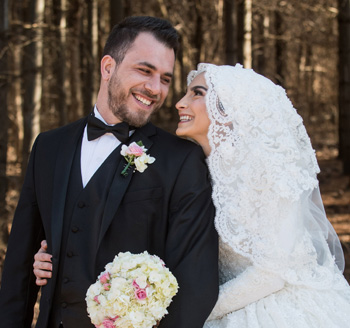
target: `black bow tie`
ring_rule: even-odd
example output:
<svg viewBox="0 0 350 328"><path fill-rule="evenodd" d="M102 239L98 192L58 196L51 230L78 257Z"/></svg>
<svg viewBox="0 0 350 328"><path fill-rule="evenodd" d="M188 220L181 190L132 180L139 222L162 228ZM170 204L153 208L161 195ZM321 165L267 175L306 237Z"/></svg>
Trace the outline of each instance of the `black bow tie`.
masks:
<svg viewBox="0 0 350 328"><path fill-rule="evenodd" d="M88 117L87 130L88 140L90 141L96 139L100 137L106 133L113 133L116 138L122 143L126 143L128 141L129 137L129 124L124 122L119 123L112 126L107 125L97 118L92 114L91 113Z"/></svg>

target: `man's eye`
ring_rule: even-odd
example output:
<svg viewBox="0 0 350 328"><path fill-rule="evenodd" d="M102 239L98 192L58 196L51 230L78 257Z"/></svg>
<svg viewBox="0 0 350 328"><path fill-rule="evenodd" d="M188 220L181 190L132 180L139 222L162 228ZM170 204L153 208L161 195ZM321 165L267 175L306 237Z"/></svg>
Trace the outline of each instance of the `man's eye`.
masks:
<svg viewBox="0 0 350 328"><path fill-rule="evenodd" d="M162 80L164 84L170 84L171 83L171 79L167 78L163 78Z"/></svg>
<svg viewBox="0 0 350 328"><path fill-rule="evenodd" d="M194 90L194 95L197 96L202 96L203 95L202 91L198 90Z"/></svg>
<svg viewBox="0 0 350 328"><path fill-rule="evenodd" d="M150 70L143 68L139 68L139 72L140 71L144 73L149 74L150 72Z"/></svg>

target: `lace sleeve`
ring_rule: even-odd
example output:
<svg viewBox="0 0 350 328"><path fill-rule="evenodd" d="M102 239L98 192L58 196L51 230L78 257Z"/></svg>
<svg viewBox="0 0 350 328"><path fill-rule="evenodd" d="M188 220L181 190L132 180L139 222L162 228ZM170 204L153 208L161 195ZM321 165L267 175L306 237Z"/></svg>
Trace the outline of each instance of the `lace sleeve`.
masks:
<svg viewBox="0 0 350 328"><path fill-rule="evenodd" d="M238 310L271 294L283 288L285 284L285 281L279 272L275 272L269 269L270 267L260 265L255 262L247 266L245 270L233 279L229 280L220 286L218 300L208 320L214 320L234 311ZM272 258L274 253L282 254L288 262L293 248L296 242L295 237L296 236L297 222L296 222L293 208L295 204L287 202L280 202L279 207L284 209L285 213L279 215L279 227L278 232L270 228L271 235L270 239L276 239L275 247L271 247L270 255ZM222 266L225 268L228 262L232 261L232 256L236 257L235 251L226 244L224 252L232 255L222 259ZM229 270L229 264L225 270ZM244 261L241 258L240 262ZM273 265L271 268L274 269Z"/></svg>
<svg viewBox="0 0 350 328"><path fill-rule="evenodd" d="M208 319L209 320L215 320L231 312L235 311L244 307L283 288L285 282L279 276L263 270L254 266L250 266L240 275L236 278L229 281L220 286L219 296L216 304Z"/></svg>

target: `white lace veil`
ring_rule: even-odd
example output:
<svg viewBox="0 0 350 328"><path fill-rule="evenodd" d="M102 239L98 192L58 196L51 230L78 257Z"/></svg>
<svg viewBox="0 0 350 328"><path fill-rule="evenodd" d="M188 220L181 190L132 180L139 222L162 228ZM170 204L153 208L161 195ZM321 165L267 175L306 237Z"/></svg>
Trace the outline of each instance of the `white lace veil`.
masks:
<svg viewBox="0 0 350 328"><path fill-rule="evenodd" d="M241 65L231 66L217 66L210 64L198 64L198 71L193 71L189 74L188 83L199 73L204 72L208 90L206 97L207 112L211 121L208 134L211 152L207 160L213 184L213 200L217 210L215 225L222 240L231 246L234 251L250 259L254 264L279 274L290 283L309 285L321 288L325 287L325 281L331 282L339 271L344 269L344 257L338 237L326 217L318 187L317 174L319 170L314 151L302 121L287 96L284 89L250 69L244 69Z"/></svg>

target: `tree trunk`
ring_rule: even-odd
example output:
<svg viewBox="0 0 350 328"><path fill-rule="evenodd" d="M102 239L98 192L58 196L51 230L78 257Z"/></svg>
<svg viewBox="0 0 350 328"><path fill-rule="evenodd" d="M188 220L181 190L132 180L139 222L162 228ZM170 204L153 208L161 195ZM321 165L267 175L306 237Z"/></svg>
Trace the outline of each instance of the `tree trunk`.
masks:
<svg viewBox="0 0 350 328"><path fill-rule="evenodd" d="M99 88L100 78L98 74L99 70L100 57L98 44L99 46L98 11L98 0L93 0L89 2L88 13L88 35L87 37L89 41L88 44L90 56L88 57L88 61L86 65L88 69L87 73L86 88L87 92L85 92L84 111L91 111L91 107L94 103L96 101L98 88ZM120 9L115 8L116 4L121 1L111 1L111 19L116 17L116 14Z"/></svg>
<svg viewBox="0 0 350 328"><path fill-rule="evenodd" d="M10 96L11 102L12 116L9 112L9 116L13 123L15 127L16 135L14 136L15 148L16 159L14 160L18 163L23 163L23 153L24 131L23 105L22 92L22 80L21 76L22 58L22 45L15 42L12 43L13 50L11 53L11 63L9 63L10 68L12 72L11 84L8 90Z"/></svg>
<svg viewBox="0 0 350 328"><path fill-rule="evenodd" d="M125 17L125 13L124 2L123 0L110 0L110 23L111 29L112 29L114 25L118 23ZM94 0L92 1L95 2Z"/></svg>
<svg viewBox="0 0 350 328"><path fill-rule="evenodd" d="M83 8L80 1L75 1L71 20L72 22L72 31L75 31L70 36L69 48L70 54L70 70L71 102L70 101L71 106L69 112L69 122L74 121L82 117L84 113L83 110L82 80L81 75L81 46L82 32ZM73 6L73 2L71 0L70 4Z"/></svg>
<svg viewBox="0 0 350 328"><path fill-rule="evenodd" d="M2 104L0 107L0 120L1 124L0 135L0 219L0 244L1 250L6 244L8 232L7 229L7 218L8 214L6 208L6 197L8 186L8 181L6 173L7 169L7 160L8 130L9 126L8 121L7 93L8 85L8 66L7 62L8 30L8 0L3 0L0 5L0 103Z"/></svg>
<svg viewBox="0 0 350 328"><path fill-rule="evenodd" d="M59 97L57 95L58 91L57 84L57 77L56 72L57 68L57 54L59 45L57 41L58 29L58 20L55 0L51 1L47 1L45 7L45 13L44 17L45 25L43 37L44 41L43 54L43 61L42 78L44 82L42 85L42 107L41 116L43 119L41 129L46 131L57 127L58 123L57 101Z"/></svg>
<svg viewBox="0 0 350 328"><path fill-rule="evenodd" d="M43 0L32 0L27 11L27 22L31 27L26 34L28 38L28 46L25 47L24 54L25 57L24 62L25 77L24 84L24 100L23 104L24 120L24 138L23 151L22 176L24 176L30 150L34 140L40 131L40 116L42 92L42 70L43 32L43 24L45 1Z"/></svg>
<svg viewBox="0 0 350 328"><path fill-rule="evenodd" d="M234 65L237 61L237 44L236 40L237 34L237 26L236 28L237 23L235 17L235 0L224 0L224 7L223 11L224 15L224 30L225 42L224 46L225 52L225 63L229 65Z"/></svg>
<svg viewBox="0 0 350 328"><path fill-rule="evenodd" d="M245 0L244 3L244 31L243 52L243 59L244 67L247 68L252 68L252 0Z"/></svg>
<svg viewBox="0 0 350 328"><path fill-rule="evenodd" d="M162 17L168 19L168 11L165 3L164 0L158 0L158 4L160 9L160 11L162 15Z"/></svg>
<svg viewBox="0 0 350 328"><path fill-rule="evenodd" d="M345 174L350 174L350 0L339 0L339 14L338 18L339 22L339 156L343 163L343 169Z"/></svg>
<svg viewBox="0 0 350 328"><path fill-rule="evenodd" d="M276 82L283 87L284 87L285 82L284 73L284 59L285 43L283 39L283 23L282 18L280 12L276 11L275 14L275 20L276 42L275 47L276 69Z"/></svg>
<svg viewBox="0 0 350 328"><path fill-rule="evenodd" d="M201 2L202 1L196 1L195 4L196 19L195 22L196 25L195 30L193 41L193 45L195 49L195 62L196 64L201 62L201 56L203 40L203 31L202 27L203 19L202 17L203 13Z"/></svg>
<svg viewBox="0 0 350 328"><path fill-rule="evenodd" d="M268 14L260 13L256 14L254 19L255 23L255 29L254 36L252 42L254 44L253 61L253 66L256 71L261 74L265 75L265 50L264 52L265 47L268 48L268 41L265 37L266 31L266 24L268 24Z"/></svg>
<svg viewBox="0 0 350 328"><path fill-rule="evenodd" d="M244 55L243 51L244 45L244 21L245 23L244 14L244 1L239 1L237 4L237 13L236 17L237 21L236 27L237 25L237 62L243 65L244 63Z"/></svg>
<svg viewBox="0 0 350 328"><path fill-rule="evenodd" d="M263 75L270 78L274 80L275 74L275 40L271 36L273 33L273 19L272 12L269 8L265 13L263 21L263 43L262 48L264 63Z"/></svg>
<svg viewBox="0 0 350 328"><path fill-rule="evenodd" d="M312 48L310 44L306 44L305 55L305 63L306 69L304 77L305 79L305 92L307 97L308 109L309 109L306 116L306 114L304 114L304 118L306 117L311 120L313 115L317 115L316 111L317 111L314 107L315 94L314 91L314 82L315 78L314 65L312 61L313 54L312 52Z"/></svg>
<svg viewBox="0 0 350 328"><path fill-rule="evenodd" d="M67 77L67 10L67 0L61 0L61 7L59 27L59 43L60 47L56 50L59 52L57 72L57 79L59 92L58 93L58 108L60 119L59 125L61 126L68 123L67 96L67 91L69 88L69 80Z"/></svg>

